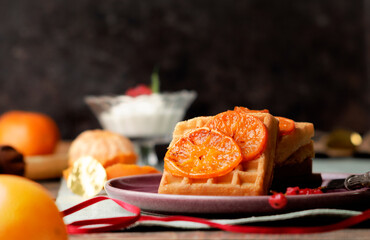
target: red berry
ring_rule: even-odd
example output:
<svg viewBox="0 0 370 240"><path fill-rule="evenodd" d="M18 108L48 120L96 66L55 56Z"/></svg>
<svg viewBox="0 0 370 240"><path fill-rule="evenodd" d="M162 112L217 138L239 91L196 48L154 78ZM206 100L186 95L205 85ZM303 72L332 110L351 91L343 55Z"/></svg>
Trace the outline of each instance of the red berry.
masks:
<svg viewBox="0 0 370 240"><path fill-rule="evenodd" d="M319 188L315 188L313 189L309 188L305 188L301 189L298 187L288 187L285 194L288 195L306 195L315 194L319 194L323 193L321 189Z"/></svg>
<svg viewBox="0 0 370 240"><path fill-rule="evenodd" d="M317 188L318 189L313 189L313 194L322 194L323 193L321 189Z"/></svg>
<svg viewBox="0 0 370 240"><path fill-rule="evenodd" d="M148 95L152 94L152 90L150 88L143 84L139 84L139 85L133 88L129 88L125 93L125 95L132 96L130 97L135 97L141 95Z"/></svg>
<svg viewBox="0 0 370 240"><path fill-rule="evenodd" d="M286 195L298 195L300 190L300 188L298 187L288 187L286 191Z"/></svg>
<svg viewBox="0 0 370 240"><path fill-rule="evenodd" d="M284 194L282 193L274 193L269 199L269 203L271 206L272 207L276 209L280 209L284 208L287 203L287 200Z"/></svg>
<svg viewBox="0 0 370 240"><path fill-rule="evenodd" d="M310 194L310 189L306 188L302 189L299 190L299 195L306 195Z"/></svg>

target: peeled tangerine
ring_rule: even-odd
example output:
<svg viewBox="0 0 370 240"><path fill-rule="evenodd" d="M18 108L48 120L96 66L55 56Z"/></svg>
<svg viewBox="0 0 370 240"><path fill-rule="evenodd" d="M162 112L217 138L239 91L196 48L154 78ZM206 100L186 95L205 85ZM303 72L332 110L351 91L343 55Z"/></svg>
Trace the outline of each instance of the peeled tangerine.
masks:
<svg viewBox="0 0 370 240"><path fill-rule="evenodd" d="M2 174L0 178L0 239L25 239L30 240L51 239L55 240L68 239L67 231L62 216L50 195L41 185L25 178L13 175L6 175Z"/></svg>
<svg viewBox="0 0 370 240"><path fill-rule="evenodd" d="M94 158L100 162L104 166L102 167L107 167L111 165L116 163L135 164L137 159L133 143L127 138L123 136L113 132L99 129L93 130L87 130L81 133L77 138L73 140L69 149L69 166L71 167L75 161L82 157L89 156Z"/></svg>

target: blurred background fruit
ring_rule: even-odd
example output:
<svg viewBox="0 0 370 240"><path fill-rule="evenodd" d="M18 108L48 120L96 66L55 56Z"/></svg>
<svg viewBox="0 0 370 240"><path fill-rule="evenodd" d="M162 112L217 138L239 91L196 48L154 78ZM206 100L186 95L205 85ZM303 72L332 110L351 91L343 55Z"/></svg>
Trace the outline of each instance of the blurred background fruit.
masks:
<svg viewBox="0 0 370 240"><path fill-rule="evenodd" d="M61 214L47 190L37 183L22 177L11 175L0 174L0 239L26 239L30 240L51 239L55 240L64 239L68 239L66 228Z"/></svg>
<svg viewBox="0 0 370 240"><path fill-rule="evenodd" d="M0 144L9 145L13 147L26 156L50 154L53 153L57 144L60 139L60 135L58 127L54 120L45 114L35 112L21 111L9 111L0 116Z"/></svg>

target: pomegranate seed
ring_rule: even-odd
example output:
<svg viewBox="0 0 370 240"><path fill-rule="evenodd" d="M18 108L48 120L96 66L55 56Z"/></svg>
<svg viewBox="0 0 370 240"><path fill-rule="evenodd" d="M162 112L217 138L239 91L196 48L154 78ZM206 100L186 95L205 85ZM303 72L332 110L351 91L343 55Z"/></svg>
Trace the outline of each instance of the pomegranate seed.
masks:
<svg viewBox="0 0 370 240"><path fill-rule="evenodd" d="M323 193L321 189L314 189L313 192L313 194L322 194Z"/></svg>
<svg viewBox="0 0 370 240"><path fill-rule="evenodd" d="M306 195L310 194L310 189L306 188L302 189L300 189L299 192L300 195Z"/></svg>
<svg viewBox="0 0 370 240"><path fill-rule="evenodd" d="M286 191L286 195L298 195L300 190L299 187L288 187Z"/></svg>
<svg viewBox="0 0 370 240"><path fill-rule="evenodd" d="M304 195L317 194L321 194L323 193L321 189L319 188L315 188L313 189L309 188L305 188L301 189L297 186L298 187L288 187L285 194L288 195Z"/></svg>
<svg viewBox="0 0 370 240"><path fill-rule="evenodd" d="M287 203L287 200L284 194L282 193L274 193L269 199L269 203L271 206L272 207L276 209L280 209L284 208Z"/></svg>

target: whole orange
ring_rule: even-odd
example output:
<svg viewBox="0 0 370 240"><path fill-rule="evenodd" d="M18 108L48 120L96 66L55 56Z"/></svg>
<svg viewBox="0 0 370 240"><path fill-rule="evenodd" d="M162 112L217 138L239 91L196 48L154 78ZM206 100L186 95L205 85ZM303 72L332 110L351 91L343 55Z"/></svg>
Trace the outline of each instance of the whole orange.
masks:
<svg viewBox="0 0 370 240"><path fill-rule="evenodd" d="M66 228L61 215L53 200L47 191L47 190L37 183L20 176L0 174L0 239L26 239L31 240L35 239L39 240L46 239L68 239Z"/></svg>
<svg viewBox="0 0 370 240"><path fill-rule="evenodd" d="M35 112L19 111L9 111L0 116L0 144L9 145L13 147L26 156L35 155L52 154L60 138L60 133L57 125L53 119L44 114Z"/></svg>

